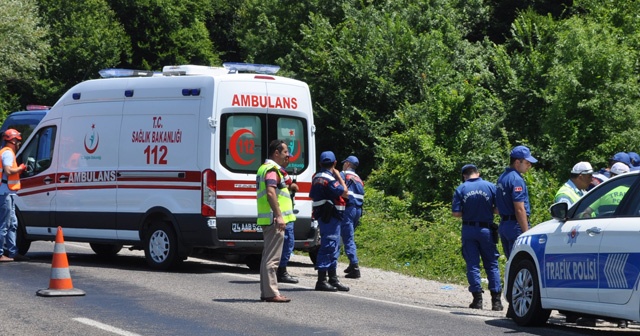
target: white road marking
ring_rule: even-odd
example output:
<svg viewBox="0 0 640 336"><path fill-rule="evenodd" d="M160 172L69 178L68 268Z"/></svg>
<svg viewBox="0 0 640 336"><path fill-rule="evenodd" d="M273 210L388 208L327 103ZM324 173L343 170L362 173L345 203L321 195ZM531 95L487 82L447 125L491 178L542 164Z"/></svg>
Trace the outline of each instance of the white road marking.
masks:
<svg viewBox="0 0 640 336"><path fill-rule="evenodd" d="M76 321L96 328L110 332L116 334L124 336L141 336L138 334L134 333L115 327L105 324L101 323L97 321L86 318L79 317L72 319Z"/></svg>

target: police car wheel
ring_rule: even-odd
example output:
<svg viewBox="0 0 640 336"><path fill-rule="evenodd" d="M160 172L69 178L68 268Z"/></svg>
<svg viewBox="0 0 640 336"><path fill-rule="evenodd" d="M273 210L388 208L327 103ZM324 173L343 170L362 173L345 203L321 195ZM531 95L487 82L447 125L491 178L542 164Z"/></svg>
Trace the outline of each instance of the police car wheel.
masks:
<svg viewBox="0 0 640 336"><path fill-rule="evenodd" d="M116 256L119 253L123 246L122 244L106 244L94 243L90 243L91 248L99 257L103 257L107 258Z"/></svg>
<svg viewBox="0 0 640 336"><path fill-rule="evenodd" d="M520 259L512 269L509 282L509 302L511 309L513 309L512 319L519 325L524 326L538 326L546 323L550 315L551 311L542 308L541 304L540 293L537 270L532 261L528 259Z"/></svg>
<svg viewBox="0 0 640 336"><path fill-rule="evenodd" d="M173 230L167 223L161 222L153 222L150 226L146 236L147 238L145 244L145 255L147 262L151 268L159 270L166 270L170 268L180 261L178 250L178 243L175 232Z"/></svg>

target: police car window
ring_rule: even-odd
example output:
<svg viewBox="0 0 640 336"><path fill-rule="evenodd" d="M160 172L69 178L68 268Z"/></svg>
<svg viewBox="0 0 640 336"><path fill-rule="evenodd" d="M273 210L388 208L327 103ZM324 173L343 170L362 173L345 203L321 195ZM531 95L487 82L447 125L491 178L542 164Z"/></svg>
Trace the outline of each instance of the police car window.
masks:
<svg viewBox="0 0 640 336"><path fill-rule="evenodd" d="M247 114L227 114L222 117L223 129L223 142L221 147L225 149L221 153L223 165L232 171L238 172L255 173L261 164L263 135L262 129L264 124L260 116Z"/></svg>
<svg viewBox="0 0 640 336"><path fill-rule="evenodd" d="M307 153L305 149L307 148L305 134L305 127L303 120L287 117L280 117L277 119L276 126L277 138L284 140L288 146L291 157L289 161L289 164L286 169L290 173L294 173L294 174L302 172L307 167Z"/></svg>
<svg viewBox="0 0 640 336"><path fill-rule="evenodd" d="M613 217L622 200L633 183L636 179L635 175L621 177L608 182L584 196L581 200L576 210L573 214L572 218L579 219L600 218Z"/></svg>
<svg viewBox="0 0 640 336"><path fill-rule="evenodd" d="M33 176L49 168L51 164L56 133L56 126L52 126L41 129L31 140L25 147L17 161L26 165L27 169L22 173L21 177L28 177Z"/></svg>

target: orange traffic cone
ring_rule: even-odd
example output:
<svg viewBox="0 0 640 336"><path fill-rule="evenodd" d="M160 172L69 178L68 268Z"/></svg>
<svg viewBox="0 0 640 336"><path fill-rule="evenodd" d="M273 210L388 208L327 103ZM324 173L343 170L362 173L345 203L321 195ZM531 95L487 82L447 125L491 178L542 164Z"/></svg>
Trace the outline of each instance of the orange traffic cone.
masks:
<svg viewBox="0 0 640 336"><path fill-rule="evenodd" d="M42 289L37 291L37 296L80 296L85 295L84 291L78 289L74 289L73 286L69 270L69 266L67 256L65 249L62 228L59 226L57 231L53 255L49 289Z"/></svg>

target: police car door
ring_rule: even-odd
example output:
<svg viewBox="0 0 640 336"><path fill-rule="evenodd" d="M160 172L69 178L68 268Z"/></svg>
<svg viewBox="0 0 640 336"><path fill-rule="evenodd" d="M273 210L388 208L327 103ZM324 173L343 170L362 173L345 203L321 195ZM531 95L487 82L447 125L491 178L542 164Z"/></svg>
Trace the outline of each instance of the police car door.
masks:
<svg viewBox="0 0 640 336"><path fill-rule="evenodd" d="M560 222L556 230L548 235L547 246L545 250L544 273L544 285L548 297L555 299L565 299L573 301L581 301L598 302L599 279L598 270L598 255L603 232L610 221L613 213L611 209L600 209L594 206L600 204L603 198L620 185L621 181L612 180L584 196L569 211L569 218L564 223Z"/></svg>
<svg viewBox="0 0 640 336"><path fill-rule="evenodd" d="M636 186L629 190L616 212L615 217L610 219L605 229L602 233L602 239L599 252L600 267L599 288L599 298L600 302L623 305L628 302L639 280L640 270L640 225L640 194ZM630 175L624 177L623 185L631 185L640 175Z"/></svg>

